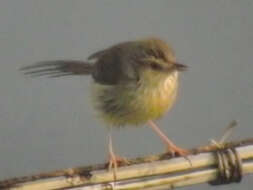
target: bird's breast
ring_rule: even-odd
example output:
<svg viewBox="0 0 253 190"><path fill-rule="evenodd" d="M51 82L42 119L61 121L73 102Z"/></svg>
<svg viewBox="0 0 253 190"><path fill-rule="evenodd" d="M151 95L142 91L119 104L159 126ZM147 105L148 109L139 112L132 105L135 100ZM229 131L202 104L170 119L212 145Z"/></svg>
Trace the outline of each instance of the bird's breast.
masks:
<svg viewBox="0 0 253 190"><path fill-rule="evenodd" d="M128 84L130 85L115 85L109 86L93 83L93 94L92 96L99 114L100 114L106 123L113 126L123 126L127 124L132 125L136 125L143 124L150 120L156 119L160 117L172 106L175 101L177 93L178 81L178 74L179 73L175 72L168 75L163 78L159 77L160 78L153 77L149 79L147 78L143 78L140 80L138 85Z"/></svg>
<svg viewBox="0 0 253 190"><path fill-rule="evenodd" d="M162 79L161 78L159 82L158 80L156 85L151 84L153 83L148 83L144 84L138 89L138 93L137 101L135 102L139 102L139 103L142 108L144 113L151 119L155 119L160 117L172 106L175 101L177 93L178 83L178 74L179 73L175 72ZM151 85L153 86L148 86Z"/></svg>

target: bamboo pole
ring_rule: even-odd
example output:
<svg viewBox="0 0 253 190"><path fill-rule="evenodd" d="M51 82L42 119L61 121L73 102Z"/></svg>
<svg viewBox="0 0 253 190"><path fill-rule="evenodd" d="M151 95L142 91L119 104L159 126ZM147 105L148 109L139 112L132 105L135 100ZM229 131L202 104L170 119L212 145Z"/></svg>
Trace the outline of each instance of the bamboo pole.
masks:
<svg viewBox="0 0 253 190"><path fill-rule="evenodd" d="M209 182L217 178L219 173L217 166L217 158L215 152L220 149L213 145L209 145L204 147L200 147L192 150L192 154L188 157L191 161L191 165L186 159L180 157L170 159L167 154L163 154L130 160L130 165L120 166L117 171L117 180L114 182L113 172L106 169L108 165L102 164L93 166L74 168L31 176L7 180L0 182L0 189L19 190L50 190L67 188L73 190L92 190L96 189L100 190L107 189L115 189L119 190L128 189L159 189L181 187L200 183ZM235 147L242 161L243 174L253 173L253 139L247 139L242 141L226 143L223 146L224 149L228 148Z"/></svg>

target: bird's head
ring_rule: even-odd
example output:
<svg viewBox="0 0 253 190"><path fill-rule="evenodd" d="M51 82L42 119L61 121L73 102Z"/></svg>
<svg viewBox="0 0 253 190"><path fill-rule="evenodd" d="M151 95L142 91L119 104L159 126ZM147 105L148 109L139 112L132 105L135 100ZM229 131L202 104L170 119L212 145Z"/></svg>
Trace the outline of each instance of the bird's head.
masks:
<svg viewBox="0 0 253 190"><path fill-rule="evenodd" d="M139 68L140 78L145 78L145 80L153 80L155 84L155 82L166 78L170 75L174 73L179 71L183 71L187 69L187 66L179 63L177 62L176 61L175 55L173 50L168 44L161 40L156 38L149 38L149 39L138 41L139 45L143 52L143 58L139 64Z"/></svg>

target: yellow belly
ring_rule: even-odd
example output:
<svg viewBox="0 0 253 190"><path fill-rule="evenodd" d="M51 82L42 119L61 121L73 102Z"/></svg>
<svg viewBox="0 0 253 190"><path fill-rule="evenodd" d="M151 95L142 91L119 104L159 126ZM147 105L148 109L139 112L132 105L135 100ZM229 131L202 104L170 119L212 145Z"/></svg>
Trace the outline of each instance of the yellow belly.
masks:
<svg viewBox="0 0 253 190"><path fill-rule="evenodd" d="M172 106L175 101L177 93L177 74L176 72L174 76L174 74L165 78L165 79L155 85L152 86L152 83L143 83L137 88L133 86L106 86L98 84L93 84L93 98L97 109L99 114L106 123L111 126L137 125L146 123L148 120L152 120L157 119L163 115Z"/></svg>

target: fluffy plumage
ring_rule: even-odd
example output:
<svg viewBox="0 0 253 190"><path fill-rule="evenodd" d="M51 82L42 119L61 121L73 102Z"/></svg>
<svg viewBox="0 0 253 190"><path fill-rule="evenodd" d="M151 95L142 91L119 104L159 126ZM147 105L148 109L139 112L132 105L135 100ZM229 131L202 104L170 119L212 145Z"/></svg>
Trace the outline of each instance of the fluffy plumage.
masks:
<svg viewBox="0 0 253 190"><path fill-rule="evenodd" d="M108 125L117 126L123 126L127 124L134 125L142 124L149 120L157 119L163 115L172 105L176 98L178 83L178 71L185 69L185 66L176 62L173 50L162 40L155 38L149 38L144 40L124 42L117 44L106 49L95 53L88 57L88 61L66 60L60 60L40 62L36 64L22 68L25 73L34 76L40 76L59 77L71 75L90 75L94 78L93 87L93 98L95 106L99 113ZM88 62L92 59L93 63Z"/></svg>

